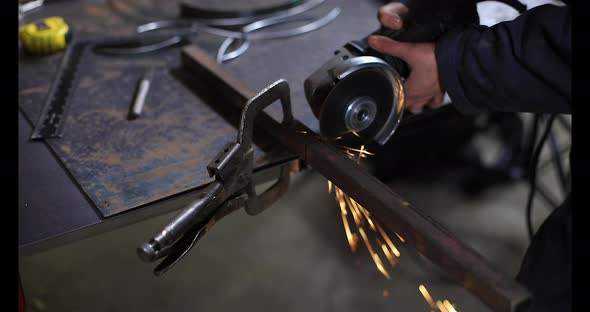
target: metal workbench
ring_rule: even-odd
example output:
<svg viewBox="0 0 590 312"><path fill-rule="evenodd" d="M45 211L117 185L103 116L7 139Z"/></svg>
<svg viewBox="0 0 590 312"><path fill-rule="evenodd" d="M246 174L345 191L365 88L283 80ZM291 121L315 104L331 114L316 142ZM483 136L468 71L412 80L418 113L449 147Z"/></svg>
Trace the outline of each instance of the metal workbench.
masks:
<svg viewBox="0 0 590 312"><path fill-rule="evenodd" d="M19 243L21 255L70 242L181 208L186 203L207 183L193 185L185 191L141 205L136 208L105 218L97 209L47 143L29 141L34 121L20 110L19 117ZM317 123L306 103L303 93L303 80L329 57L335 48L353 38L359 38L377 28L376 12L380 1L369 1L344 0L340 1L328 1L313 12L318 16L337 6L343 10L340 16L331 24L313 32L293 38L267 41L255 41L243 56L226 64L226 68L254 89L260 89L280 78L284 78L291 83L295 117L312 129L317 129ZM61 1L48 4L27 16L27 20L54 15L63 16L74 29L76 36L97 35L115 36L132 34L136 25L159 18L168 18L177 14L176 3L144 0L122 1ZM19 61L19 103L40 109L61 58L59 53L38 62ZM260 180L273 176L272 172L280 166L290 162L292 158L275 159L269 157L258 165ZM214 55L223 38L202 34L190 40ZM33 86L22 87L22 82L32 78L44 82ZM271 107L270 115L278 119L280 109ZM222 5L213 1L200 1L218 7ZM260 0L248 2L252 4L273 2ZM207 161L198 165L204 173ZM228 122L222 118L218 118L219 126ZM233 140L233 134L227 140Z"/></svg>

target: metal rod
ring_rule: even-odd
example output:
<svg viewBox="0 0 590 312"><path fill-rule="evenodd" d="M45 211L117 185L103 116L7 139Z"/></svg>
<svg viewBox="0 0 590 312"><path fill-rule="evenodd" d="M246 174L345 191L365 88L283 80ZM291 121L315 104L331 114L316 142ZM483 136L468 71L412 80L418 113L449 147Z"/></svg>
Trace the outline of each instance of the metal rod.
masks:
<svg viewBox="0 0 590 312"><path fill-rule="evenodd" d="M133 119L138 118L141 114L150 86L153 74L153 70L149 69L142 77L139 82L134 98L133 102L128 115L128 119L132 120Z"/></svg>
<svg viewBox="0 0 590 312"><path fill-rule="evenodd" d="M389 229L398 233L422 254L438 265L464 287L495 311L514 311L526 304L530 297L530 292L524 287L511 278L493 268L485 259L471 248L463 243L434 221L415 209L380 181L329 143L320 139L315 133L297 121L287 128L262 111L257 117L256 126L273 136L282 144L331 181L361 205L365 207ZM215 59L196 46L188 46L183 49L182 57L183 67L187 68L199 77L199 84L207 84L209 90L214 90L218 95L219 101L242 108L255 93L217 63Z"/></svg>

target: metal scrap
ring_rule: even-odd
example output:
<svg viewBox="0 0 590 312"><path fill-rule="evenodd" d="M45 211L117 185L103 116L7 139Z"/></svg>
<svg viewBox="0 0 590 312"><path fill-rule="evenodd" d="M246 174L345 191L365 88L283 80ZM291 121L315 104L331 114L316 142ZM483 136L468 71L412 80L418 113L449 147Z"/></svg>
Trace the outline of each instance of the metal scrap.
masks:
<svg viewBox="0 0 590 312"><path fill-rule="evenodd" d="M340 14L341 10L340 8L335 8L326 15L314 20L310 17L290 18L286 19L273 17L268 19L258 21L244 26L241 30L244 34L243 38L238 39L241 43L240 46L231 52L227 52L227 50L236 40L237 38L229 37L224 40L219 49L217 55L217 59L218 63L222 63L240 56L247 50L250 45L249 34L257 30L280 24L312 20L310 23L293 28L275 32L274 33L275 38L269 35L268 39L285 38L299 35L316 30L328 24L336 18Z"/></svg>
<svg viewBox="0 0 590 312"><path fill-rule="evenodd" d="M298 16L322 4L326 0L310 0L289 9L271 14L261 15L255 21L252 16L246 17L211 19L176 19L155 21L140 25L136 29L137 33L172 30L174 36L184 36L193 35L203 32L226 38L219 47L216 60L220 63L239 57L251 46L250 40L267 40L285 38L301 35L318 29L332 22L340 13L341 9L336 7L322 17ZM275 30L257 31L277 25L304 21L310 21L309 23L292 28ZM240 45L234 50L227 52L228 48L238 39ZM225 29L221 26L242 26L239 31Z"/></svg>

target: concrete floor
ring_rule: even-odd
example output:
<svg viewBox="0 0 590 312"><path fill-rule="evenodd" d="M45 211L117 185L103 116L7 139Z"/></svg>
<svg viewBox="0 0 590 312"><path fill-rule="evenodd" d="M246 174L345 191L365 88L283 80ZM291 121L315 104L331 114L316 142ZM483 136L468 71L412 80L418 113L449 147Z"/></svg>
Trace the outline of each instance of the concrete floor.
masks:
<svg viewBox="0 0 590 312"><path fill-rule="evenodd" d="M430 311L429 307L418 291L418 285L424 284L435 299L447 299L456 304L458 311L490 311L473 296L447 279L434 267L406 246L399 246L401 253L400 264L392 272L392 280L385 279L376 269L368 253L363 247L353 254L346 243L339 209L331 194L327 194L327 180L309 170L293 178L290 192L269 210L256 217L251 217L240 211L223 220L201 241L179 265L162 277L154 277L151 272L153 266L141 263L135 253L135 248L170 219L172 214L166 215L45 252L20 258L20 271L30 311L340 311ZM390 185L394 190L479 252L498 268L510 276L516 275L528 243L525 226L524 209L528 187L524 182L496 187L475 198L465 198L456 187L456 175L446 174L423 185L400 180ZM492 14L481 20L487 25L512 18L512 13L484 3L481 7ZM550 167L541 172L539 177L556 195L558 189L553 171ZM535 226L539 226L550 211L544 202L537 200L535 204ZM494 141L482 136L477 142L486 152L484 157L493 158ZM560 133L560 141L566 143L570 140L567 134ZM532 6L550 1L522 1Z"/></svg>

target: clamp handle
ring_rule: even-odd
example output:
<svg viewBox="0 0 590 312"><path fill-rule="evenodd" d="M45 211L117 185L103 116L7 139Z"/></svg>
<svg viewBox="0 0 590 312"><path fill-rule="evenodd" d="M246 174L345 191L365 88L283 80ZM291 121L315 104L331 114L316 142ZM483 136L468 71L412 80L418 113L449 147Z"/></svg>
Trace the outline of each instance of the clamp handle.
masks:
<svg viewBox="0 0 590 312"><path fill-rule="evenodd" d="M175 216L164 229L151 238L148 243L142 244L137 250L138 257L146 262L152 262L158 259L169 256L176 247L180 246L177 244L187 237L187 233L191 233L193 228L198 230L188 236L196 236L200 230L206 225L209 220L207 217L211 214L222 190L222 183L215 181L199 194L199 198L193 201L182 210L182 212Z"/></svg>

